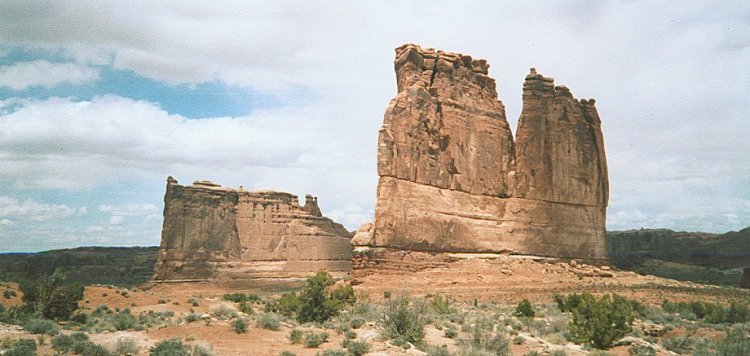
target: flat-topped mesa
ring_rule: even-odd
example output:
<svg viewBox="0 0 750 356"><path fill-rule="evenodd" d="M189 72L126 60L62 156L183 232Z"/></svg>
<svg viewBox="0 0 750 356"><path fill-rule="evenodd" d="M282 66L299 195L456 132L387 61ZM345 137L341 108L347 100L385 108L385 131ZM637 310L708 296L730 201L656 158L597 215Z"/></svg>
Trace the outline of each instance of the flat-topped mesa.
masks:
<svg viewBox="0 0 750 356"><path fill-rule="evenodd" d="M381 267L385 269L387 251L400 251L394 259L406 260L403 254L410 251L437 252L479 252L512 253L597 260L605 259L604 220L608 196L606 162L599 118L592 100L576 100L565 86L554 86L554 80L543 76L532 69L524 84L522 113L515 144L505 116L504 106L498 98L494 79L487 76L489 64L466 55L426 49L408 43L396 49L395 65L398 93L386 110L378 144L378 169L379 179L375 216L372 226L359 232L356 241L376 250L368 250ZM368 256L355 254L354 269L373 264L366 261Z"/></svg>
<svg viewBox="0 0 750 356"><path fill-rule="evenodd" d="M261 277L295 277L322 270L333 272L346 272L350 270L351 245L350 241L351 235L343 226L323 217L317 204L317 198L307 195L305 207L300 206L297 196L288 193L272 191L261 191L249 192L242 188L235 190L207 181L196 181L190 186L181 186L174 178L168 177L165 197L164 222L160 252L155 269L154 281L205 280L211 279L228 282L240 282Z"/></svg>

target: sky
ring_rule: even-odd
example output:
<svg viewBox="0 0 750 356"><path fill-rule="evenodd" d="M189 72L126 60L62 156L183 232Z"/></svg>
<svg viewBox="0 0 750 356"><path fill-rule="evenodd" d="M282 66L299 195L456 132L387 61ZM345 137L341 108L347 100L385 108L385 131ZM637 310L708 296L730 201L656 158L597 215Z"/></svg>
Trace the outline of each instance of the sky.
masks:
<svg viewBox="0 0 750 356"><path fill-rule="evenodd" d="M0 252L34 251L92 245L131 246L159 245L166 177L172 175L183 185L205 178L226 186L286 191L302 196L308 193L318 196L322 212L352 230L373 218L376 184L376 139L388 101L396 95L393 50L405 42L488 59L513 131L521 110L522 83L531 66L569 88L577 98L595 98L602 122L609 168L611 190L607 229L668 228L683 231L725 232L750 226L750 16L750 1L433 1L307 1L199 2L19 1L0 1Z"/></svg>

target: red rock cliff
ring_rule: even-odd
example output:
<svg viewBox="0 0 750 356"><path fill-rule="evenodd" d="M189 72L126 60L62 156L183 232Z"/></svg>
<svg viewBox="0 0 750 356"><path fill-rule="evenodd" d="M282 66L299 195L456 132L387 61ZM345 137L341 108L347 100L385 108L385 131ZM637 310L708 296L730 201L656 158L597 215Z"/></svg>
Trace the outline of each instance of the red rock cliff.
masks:
<svg viewBox="0 0 750 356"><path fill-rule="evenodd" d="M515 144L506 118L504 107L497 94L494 80L487 75L489 64L466 55L432 50L408 44L397 49L395 64L398 92L387 108L379 135L378 152L379 181L374 222L365 239L358 233L357 244L399 250L437 252L505 252L560 257L571 257L596 260L606 258L605 213L608 197L608 179L600 121L592 100L576 100L566 87L555 87L553 81L532 71L524 84L523 107Z"/></svg>

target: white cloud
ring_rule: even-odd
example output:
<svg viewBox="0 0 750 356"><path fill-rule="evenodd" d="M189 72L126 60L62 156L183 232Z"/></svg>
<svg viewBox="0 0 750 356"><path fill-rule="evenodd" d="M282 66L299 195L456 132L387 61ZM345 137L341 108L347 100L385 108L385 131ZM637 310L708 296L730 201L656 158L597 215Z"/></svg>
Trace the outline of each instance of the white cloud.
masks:
<svg viewBox="0 0 750 356"><path fill-rule="evenodd" d="M0 217L15 217L26 218L32 221L42 221L65 218L75 215L76 209L63 204L48 204L39 202L29 199L23 201L7 196L0 196Z"/></svg>
<svg viewBox="0 0 750 356"><path fill-rule="evenodd" d="M533 66L571 88L575 96L596 98L603 122L612 189L609 226L613 228L691 224L697 229L731 230L750 224L750 216L736 196L750 196L750 147L745 140L750 128L750 66L750 2L725 2L722 6L701 2L522 2L439 2L427 7L417 3L235 2L222 3L94 2L49 2L3 1L0 8L0 44L50 50L83 65L109 65L170 83L194 83L213 81L251 87L265 94L280 94L290 87L308 89L317 100L312 104L295 104L279 109L255 111L244 117L220 117L191 120L162 111L157 105L109 95L89 101L58 99L35 101L6 99L0 105L0 178L11 182L14 189L63 189L84 190L114 182L150 181L149 191L163 191L163 178L170 174L184 182L206 178L230 185L318 194L324 211L356 229L360 219L371 220L376 185L375 154L377 131L389 99L394 96L393 48L407 41L472 55L489 60L512 128L520 111L521 85L528 68ZM358 210L345 207L350 202L362 207ZM157 197L145 204L160 206Z"/></svg>
<svg viewBox="0 0 750 356"><path fill-rule="evenodd" d="M108 213L114 216L144 216L152 214L157 211L157 207L152 204L129 204L117 205L103 204L98 207L98 211Z"/></svg>
<svg viewBox="0 0 750 356"><path fill-rule="evenodd" d="M49 87L65 83L72 84L82 84L94 82L100 78L98 69L81 65L76 63L55 63L44 60L37 60L26 62L17 62L10 65L0 66L0 87L8 87L14 90L23 90L34 86Z"/></svg>

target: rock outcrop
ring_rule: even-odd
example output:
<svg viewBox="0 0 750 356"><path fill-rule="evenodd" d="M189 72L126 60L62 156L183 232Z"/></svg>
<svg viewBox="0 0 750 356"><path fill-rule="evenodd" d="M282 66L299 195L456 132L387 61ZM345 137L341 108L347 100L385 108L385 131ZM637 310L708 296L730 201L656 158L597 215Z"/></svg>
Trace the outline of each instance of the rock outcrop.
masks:
<svg viewBox="0 0 750 356"><path fill-rule="evenodd" d="M524 84L523 107L515 144L494 80L488 76L487 61L456 53L449 53L408 44L397 48L395 63L398 93L386 110L378 144L378 185L375 219L366 239L362 236L357 244L371 249L357 248L355 259L366 265L369 257L387 260L383 255L392 250L396 259L403 259L398 251L511 253L599 260L606 259L605 214L608 198L607 168L600 122L593 100L576 100L567 88L554 85L553 79L544 77L532 69Z"/></svg>
<svg viewBox="0 0 750 356"><path fill-rule="evenodd" d="M297 196L283 192L267 191L248 192L243 189L235 190L206 181L196 181L192 186L183 186L169 176L166 190L162 239L154 277L155 281L198 280L213 280L236 281L269 277L273 278L303 276L314 271L347 272L351 269L351 235L345 228L322 215L316 198L308 195L304 206L300 206Z"/></svg>

